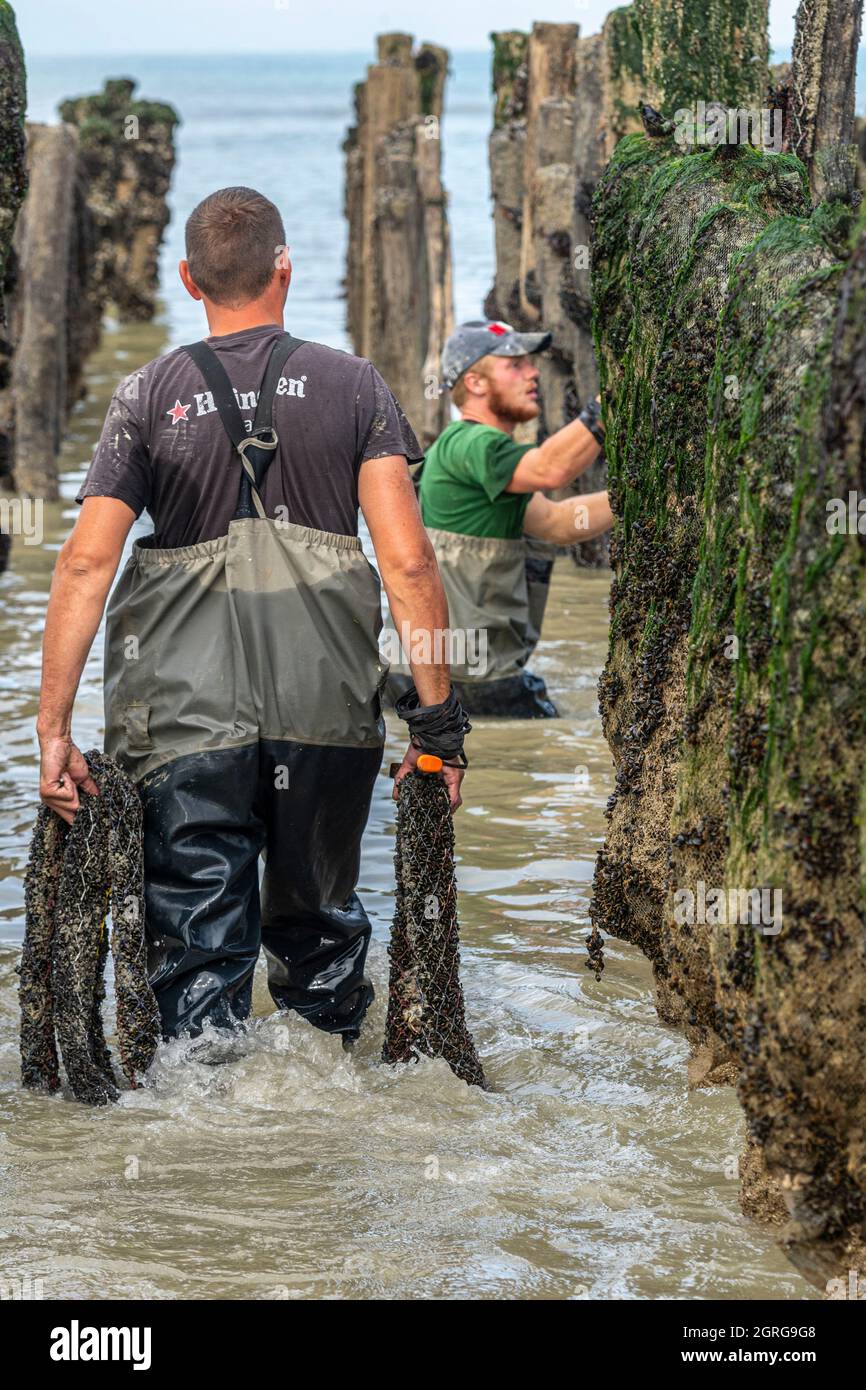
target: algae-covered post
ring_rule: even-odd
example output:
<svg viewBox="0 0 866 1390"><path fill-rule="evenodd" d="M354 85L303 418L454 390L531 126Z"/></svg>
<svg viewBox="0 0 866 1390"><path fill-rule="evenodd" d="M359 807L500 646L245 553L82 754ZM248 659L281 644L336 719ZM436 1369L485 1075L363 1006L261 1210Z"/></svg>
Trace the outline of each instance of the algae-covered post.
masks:
<svg viewBox="0 0 866 1390"><path fill-rule="evenodd" d="M174 133L180 119L171 105L135 97L136 82L123 78L105 81L103 92L64 101L59 108L60 119L76 127L79 137L79 174L92 224L94 253L87 291L101 310L110 303L123 321L149 320L154 316L158 286L158 259L163 233L169 219L167 200L175 160Z"/></svg>
<svg viewBox="0 0 866 1390"><path fill-rule="evenodd" d="M613 11L600 34L581 39L576 25L535 24L530 36L512 31L493 34L494 127L489 142L496 256L495 281L484 307L489 316L507 320L523 331L542 325L554 335L551 349L540 358L540 412L536 436L541 440L570 422L598 391L598 378L590 326L590 206L593 189L620 135L641 127L637 113L640 51L635 42L631 9ZM605 488L606 471L602 460L570 487L569 492L592 492ZM580 564L606 563L606 537L574 549Z"/></svg>
<svg viewBox="0 0 866 1390"><path fill-rule="evenodd" d="M148 319L155 313L159 248L169 214L166 201L174 160L173 134L178 119L171 106L134 99L134 82L122 79L106 82L103 92L62 103L60 126L30 126L28 134L29 187L15 236L17 274L9 299L10 336L14 356L10 382L0 390L0 434L8 460L8 472L19 492L49 500L58 497L57 458L69 410L81 394L85 359L98 343L105 311L110 304L122 320Z"/></svg>
<svg viewBox="0 0 866 1390"><path fill-rule="evenodd" d="M5 308L5 298L14 270L11 254L16 218L26 191L26 173L24 119L26 104L26 91L24 62L13 11L7 0L0 0L0 493L9 489L11 464L8 447L8 417L11 403L5 397L9 378L11 359ZM0 572L5 568L11 539L0 523Z"/></svg>
<svg viewBox="0 0 866 1390"><path fill-rule="evenodd" d="M346 278L347 324L355 352L372 360L400 401L420 440L430 443L448 421L448 399L438 396L440 351L453 325L451 250L446 197L442 183L440 130L448 56L445 50L425 43L414 53L410 34L386 34L378 37L378 61L368 68L366 80L355 87L355 125L347 134L345 210L349 225Z"/></svg>
<svg viewBox="0 0 866 1390"><path fill-rule="evenodd" d="M744 1208L773 1218L787 1208L786 1249L817 1284L857 1259L866 1207L866 1106L860 1049L865 972L861 811L866 761L866 558L855 527L829 528L834 501L864 486L866 415L865 235L849 260L852 209L843 199L812 208L806 169L797 158L744 142L738 112L764 106L767 9L748 0L637 1L644 69L655 107L650 134L630 136L619 145L595 199L594 322L607 415L607 454L616 516L610 655L600 689L603 721L617 767L607 840L598 862L592 911L595 924L639 945L653 963L661 1015L682 1028L693 1044L692 1081L737 1080L752 1145L742 1173ZM699 143L699 103L724 105L727 123L711 144ZM684 111L692 111L692 144L682 143Z"/></svg>
<svg viewBox="0 0 866 1390"><path fill-rule="evenodd" d="M24 61L13 10L6 0L0 0L0 287L5 287L8 262L17 215L26 191L25 142L24 122L26 105L26 86ZM0 325L5 324L3 305L0 297Z"/></svg>
<svg viewBox="0 0 866 1390"><path fill-rule="evenodd" d="M857 51L862 23L862 5L852 0L807 0L798 10L792 57L792 117L791 148L806 165L815 204L829 196L850 194L857 181L857 150L855 142L855 65L843 57Z"/></svg>

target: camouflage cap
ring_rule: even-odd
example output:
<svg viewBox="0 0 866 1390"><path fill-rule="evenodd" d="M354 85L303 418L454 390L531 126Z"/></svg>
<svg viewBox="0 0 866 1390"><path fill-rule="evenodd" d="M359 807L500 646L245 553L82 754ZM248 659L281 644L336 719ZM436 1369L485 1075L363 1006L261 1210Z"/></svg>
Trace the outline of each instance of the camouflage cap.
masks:
<svg viewBox="0 0 866 1390"><path fill-rule="evenodd" d="M553 337L549 332L519 333L510 325L501 321L478 320L461 324L448 339L443 350L441 367L442 377L441 393L452 388L463 373L483 356L490 355L513 357L536 353L548 347Z"/></svg>

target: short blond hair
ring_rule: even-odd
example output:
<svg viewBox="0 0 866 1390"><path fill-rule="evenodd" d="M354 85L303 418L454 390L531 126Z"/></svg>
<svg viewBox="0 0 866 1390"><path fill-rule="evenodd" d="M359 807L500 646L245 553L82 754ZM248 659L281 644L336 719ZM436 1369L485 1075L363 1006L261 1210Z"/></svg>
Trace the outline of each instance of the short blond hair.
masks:
<svg viewBox="0 0 866 1390"><path fill-rule="evenodd" d="M466 373L472 371L484 377L489 376L489 369L488 360L491 354L483 356L466 368L453 387L451 392L453 404L461 410L467 401L468 393L465 382Z"/></svg>

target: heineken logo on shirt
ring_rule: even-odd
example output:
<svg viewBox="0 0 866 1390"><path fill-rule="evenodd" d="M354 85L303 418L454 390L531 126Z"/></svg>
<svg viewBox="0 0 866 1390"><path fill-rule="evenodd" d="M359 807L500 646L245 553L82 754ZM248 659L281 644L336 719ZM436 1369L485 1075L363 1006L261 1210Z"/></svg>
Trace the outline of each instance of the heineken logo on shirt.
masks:
<svg viewBox="0 0 866 1390"><path fill-rule="evenodd" d="M305 385L307 378L306 374L298 378L280 377L275 394L292 396L298 398L305 398ZM204 416L217 410L211 391L194 393L195 411L196 416ZM233 393L240 410L252 411L256 409L259 393L255 391L239 391L233 387ZM188 411L192 408L192 402L184 405L178 398L172 407L165 412L176 426L182 421L189 421Z"/></svg>

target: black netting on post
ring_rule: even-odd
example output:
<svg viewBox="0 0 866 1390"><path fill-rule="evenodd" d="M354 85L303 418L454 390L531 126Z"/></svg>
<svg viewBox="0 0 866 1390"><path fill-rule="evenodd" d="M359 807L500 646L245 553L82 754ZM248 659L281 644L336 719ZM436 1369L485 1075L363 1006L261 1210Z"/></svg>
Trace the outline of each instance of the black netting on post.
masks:
<svg viewBox="0 0 866 1390"><path fill-rule="evenodd" d="M470 1084L485 1086L484 1073L465 1019L464 998L459 976L460 961L454 862L454 835L447 790L439 778L414 772L400 782L397 817L396 899L389 954L391 962L388 1006L383 1061L390 1063L410 1061L420 1053L445 1059L456 1075Z"/></svg>
<svg viewBox="0 0 866 1390"><path fill-rule="evenodd" d="M39 809L25 879L26 933L20 968L22 1082L28 1088L56 1091L60 1085L58 1049L74 1098L92 1105L116 1101L118 1093L103 1029L101 1007L105 994L104 971L109 945L106 921L110 910L117 1010L117 1041L123 1071L132 1087L151 1064L161 1033L159 1011L147 976L144 928L142 813L137 789L120 767L96 749L84 755L101 796L83 794L70 827L46 806Z"/></svg>

